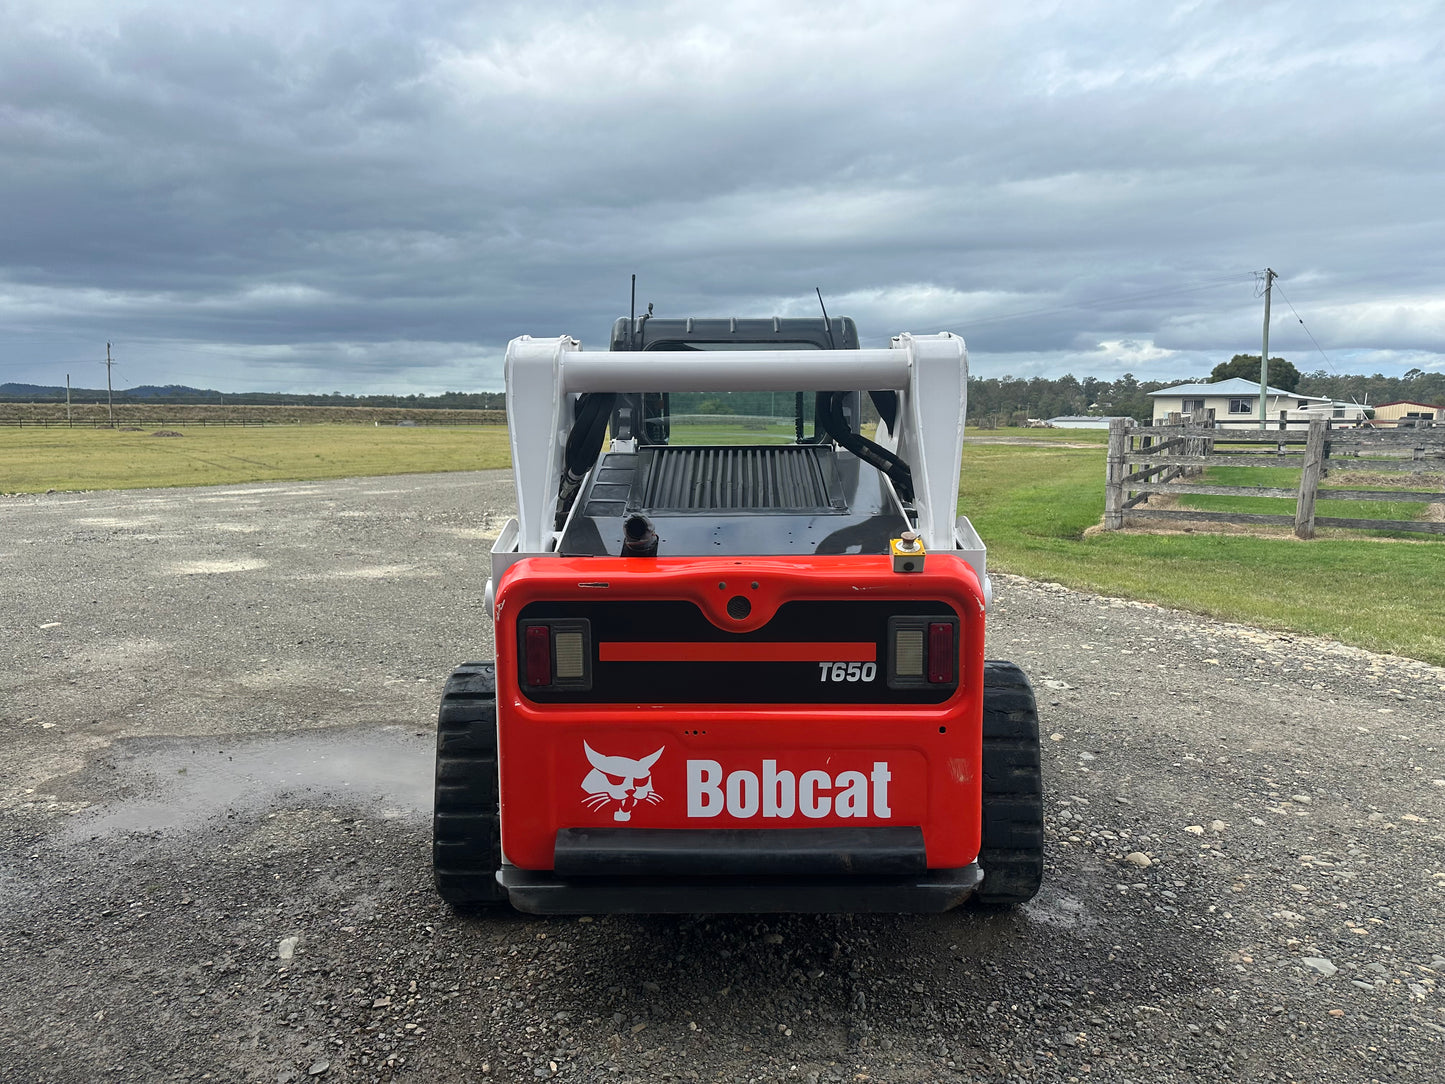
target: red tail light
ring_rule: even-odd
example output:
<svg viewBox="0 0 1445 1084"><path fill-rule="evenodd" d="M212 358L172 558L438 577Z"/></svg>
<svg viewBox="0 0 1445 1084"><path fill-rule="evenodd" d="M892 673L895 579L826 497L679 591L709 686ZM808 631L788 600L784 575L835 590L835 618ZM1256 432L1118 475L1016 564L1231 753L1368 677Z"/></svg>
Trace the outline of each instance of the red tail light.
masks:
<svg viewBox="0 0 1445 1084"><path fill-rule="evenodd" d="M549 619L543 620L522 620L518 626L518 664L520 681L525 688L544 694L564 694L590 690L592 678L592 648L589 622L585 619Z"/></svg>
<svg viewBox="0 0 1445 1084"><path fill-rule="evenodd" d="M552 664L551 631L547 625L533 625L525 629L525 667L526 681L529 686L546 686L552 684Z"/></svg>
<svg viewBox="0 0 1445 1084"><path fill-rule="evenodd" d="M928 681L933 684L943 684L952 683L954 679L954 625L949 622L935 622L928 625Z"/></svg>
<svg viewBox="0 0 1445 1084"><path fill-rule="evenodd" d="M935 686L953 686L959 682L958 664L960 623L958 619L919 615L892 617L888 624L888 686L894 689L923 689Z"/></svg>

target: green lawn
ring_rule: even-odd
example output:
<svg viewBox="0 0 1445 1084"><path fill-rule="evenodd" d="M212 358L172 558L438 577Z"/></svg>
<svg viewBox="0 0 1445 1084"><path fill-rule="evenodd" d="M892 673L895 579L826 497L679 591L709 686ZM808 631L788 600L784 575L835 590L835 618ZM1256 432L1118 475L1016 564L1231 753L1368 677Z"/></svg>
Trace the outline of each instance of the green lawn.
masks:
<svg viewBox="0 0 1445 1084"><path fill-rule="evenodd" d="M732 446L748 444L792 444L796 437L795 423L790 419L781 419L764 423L753 421L730 421L726 415L718 415L716 421L676 423L671 426L668 443L678 446L698 446L713 445ZM811 433L813 423L809 422L805 430Z"/></svg>
<svg viewBox="0 0 1445 1084"><path fill-rule="evenodd" d="M986 429L969 426L966 430L966 439L972 442L986 442L990 440L1027 441L1045 444L1071 443L1097 444L1106 446L1108 442L1108 429L1047 428L1025 427L1001 427L994 429Z"/></svg>
<svg viewBox="0 0 1445 1084"><path fill-rule="evenodd" d="M1318 499L1316 503L1316 515L1346 518L1366 518L1412 520L1423 514L1428 506L1419 502L1395 501L1372 501L1366 504L1356 501ZM1212 467L1207 469L1199 481L1218 485L1298 488L1301 470L1289 468ZM1181 507L1203 510L1219 510L1294 516L1295 499L1220 495L1200 495L1179 497ZM1327 478L1322 481L1322 487L1369 489L1387 492L1392 488L1427 488L1426 484L1406 476L1390 476L1376 473L1377 483L1341 486ZM1397 532L1397 537L1418 537Z"/></svg>
<svg viewBox="0 0 1445 1084"><path fill-rule="evenodd" d="M0 493L209 485L478 469L510 466L507 430L502 426L461 429L316 425L255 428L184 428L180 437L156 437L151 431L125 432L107 429L0 428Z"/></svg>
<svg viewBox="0 0 1445 1084"><path fill-rule="evenodd" d="M1313 541L1204 533L1155 535L1084 531L1102 521L1104 450L971 445L965 449L960 505L988 545L990 568L1116 596L1134 598L1264 627L1323 635L1382 652L1391 651L1445 666L1445 625L1437 616L1445 606L1445 540L1420 534L1399 540L1362 537L1360 532L1324 532ZM1251 484L1268 484L1250 471ZM1384 504L1374 509L1414 506Z"/></svg>

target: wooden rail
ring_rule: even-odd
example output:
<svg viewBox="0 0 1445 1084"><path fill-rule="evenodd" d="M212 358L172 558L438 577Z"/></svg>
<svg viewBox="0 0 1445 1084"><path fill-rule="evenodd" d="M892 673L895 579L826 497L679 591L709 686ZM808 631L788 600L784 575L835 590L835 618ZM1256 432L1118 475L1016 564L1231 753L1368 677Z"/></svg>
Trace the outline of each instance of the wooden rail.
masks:
<svg viewBox="0 0 1445 1084"><path fill-rule="evenodd" d="M1196 423L1140 428L1127 419L1111 424L1106 469L1104 529L1119 530L1132 521L1186 520L1292 526L1297 537L1313 538L1317 527L1389 530L1445 535L1445 522L1318 516L1315 510L1316 500L1445 503L1445 486L1404 490L1320 487L1329 470L1404 472L1445 475L1445 429L1423 429L1407 431L1331 430L1325 420L1312 420L1307 430L1223 430ZM1146 508L1151 495L1211 495L1295 499L1295 515ZM1301 472L1298 487L1226 485L1189 481L1210 466L1292 468Z"/></svg>

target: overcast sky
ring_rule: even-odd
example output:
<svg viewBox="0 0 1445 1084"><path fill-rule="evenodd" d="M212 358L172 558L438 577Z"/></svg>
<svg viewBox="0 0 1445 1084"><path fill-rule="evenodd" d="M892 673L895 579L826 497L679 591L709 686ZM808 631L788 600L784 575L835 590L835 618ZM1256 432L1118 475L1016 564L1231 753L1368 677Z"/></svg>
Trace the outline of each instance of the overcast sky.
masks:
<svg viewBox="0 0 1445 1084"><path fill-rule="evenodd" d="M501 388L501 353L511 336L571 334L603 350L612 319L627 312L630 273L659 315L814 315L819 285L833 314L854 316L869 346L899 331L955 330L966 338L975 375L1191 377L1261 343L1262 304L1253 271L1279 271L1270 349L1306 369L1397 374L1445 367L1445 3L852 3L562 4L335 2L153 3L0 0L0 381L104 386L105 341L114 343L117 385L181 383L222 389L417 393Z"/></svg>

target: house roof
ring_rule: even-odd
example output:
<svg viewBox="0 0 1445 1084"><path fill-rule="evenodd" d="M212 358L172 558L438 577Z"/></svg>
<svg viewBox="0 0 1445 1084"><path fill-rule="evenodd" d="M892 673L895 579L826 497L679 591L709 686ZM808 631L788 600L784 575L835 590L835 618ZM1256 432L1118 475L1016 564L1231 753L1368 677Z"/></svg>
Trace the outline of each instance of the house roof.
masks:
<svg viewBox="0 0 1445 1084"><path fill-rule="evenodd" d="M1418 406L1427 408L1433 410L1445 409L1445 405L1426 403L1422 401L1410 400L1397 400L1376 404L1376 409L1391 406Z"/></svg>
<svg viewBox="0 0 1445 1084"><path fill-rule="evenodd" d="M1242 378L1232 378L1211 383L1189 383L1150 392L1149 396L1178 396L1189 395L1218 396L1234 396L1257 395L1259 391L1259 384ZM1273 396L1329 402L1328 398L1287 391L1269 386L1267 393Z"/></svg>

